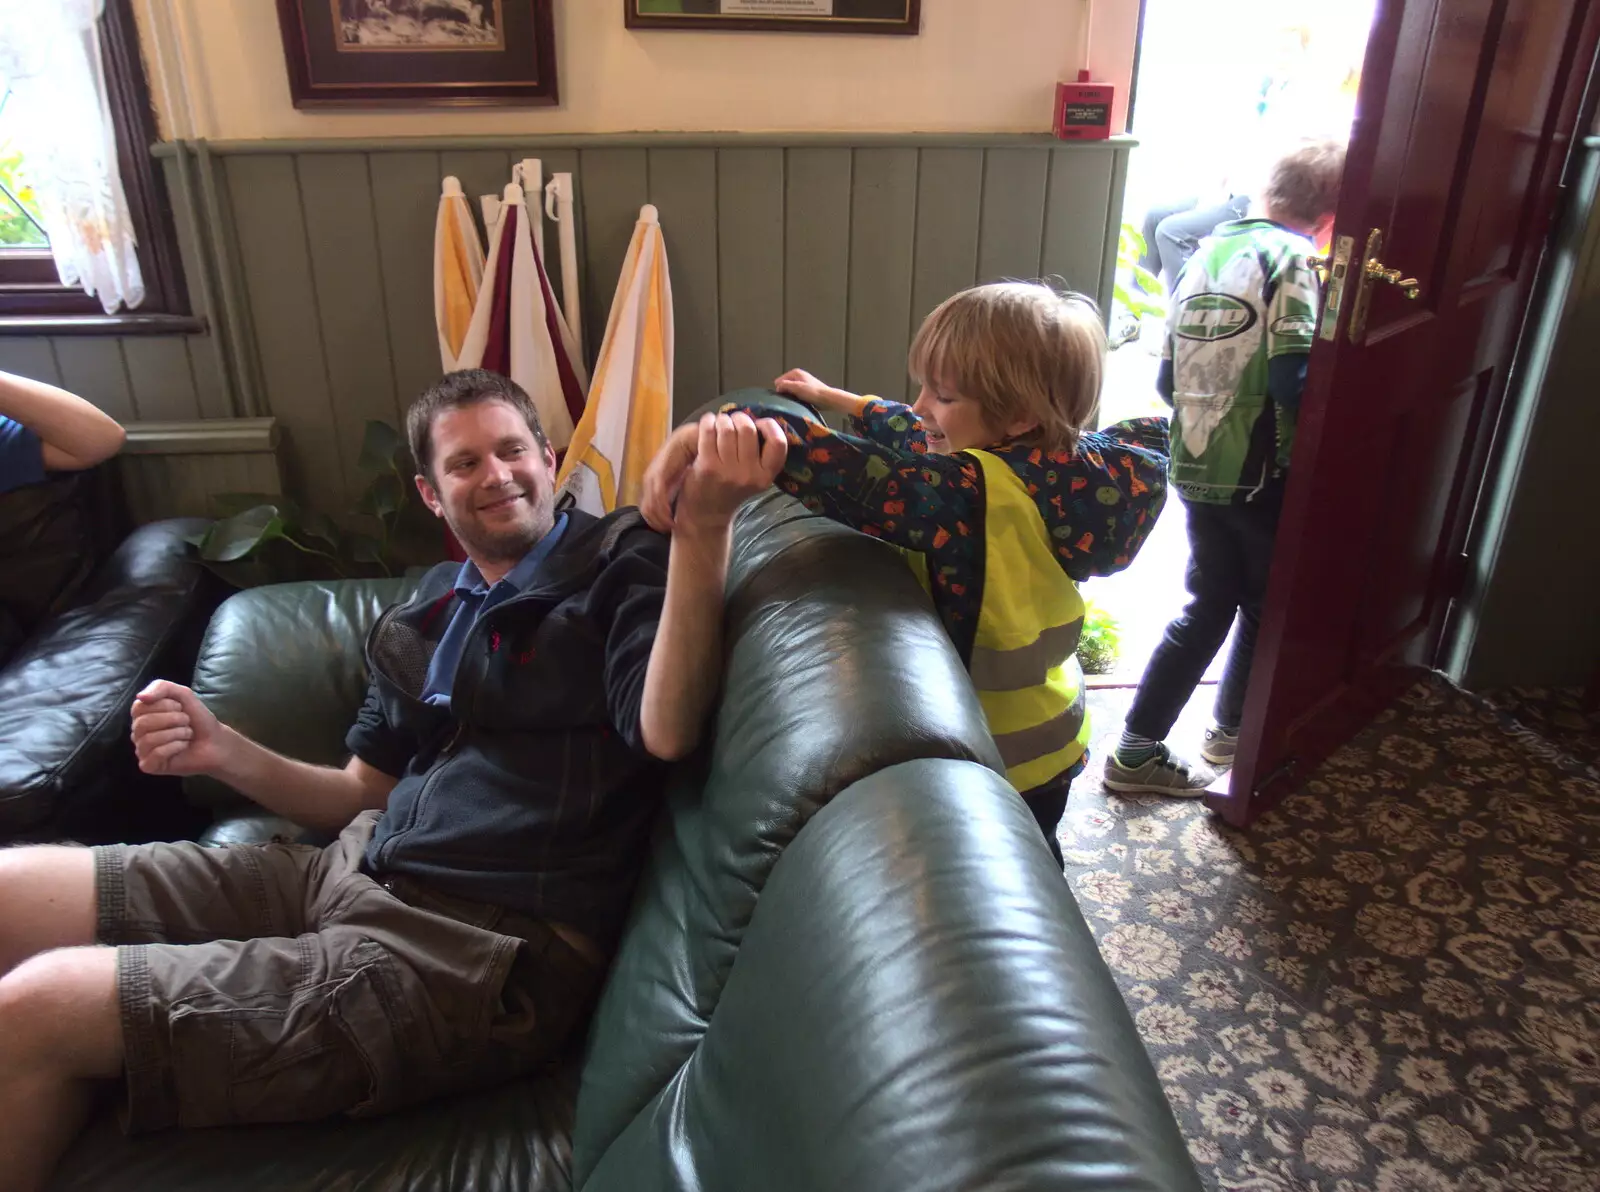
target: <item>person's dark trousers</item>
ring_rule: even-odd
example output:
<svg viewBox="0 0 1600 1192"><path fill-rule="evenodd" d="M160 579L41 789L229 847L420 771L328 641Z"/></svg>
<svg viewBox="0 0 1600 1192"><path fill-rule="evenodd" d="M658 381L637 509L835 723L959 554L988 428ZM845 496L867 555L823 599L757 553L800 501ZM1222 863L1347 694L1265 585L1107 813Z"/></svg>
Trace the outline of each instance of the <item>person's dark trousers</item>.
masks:
<svg viewBox="0 0 1600 1192"><path fill-rule="evenodd" d="M1157 249L1157 231L1162 221L1172 216L1190 211L1197 206L1198 198L1189 197L1170 202L1152 206L1145 215L1142 231L1146 249L1140 259L1139 264L1153 274L1160 274L1161 264Z"/></svg>
<svg viewBox="0 0 1600 1192"><path fill-rule="evenodd" d="M1059 824L1067 802L1073 777L1070 773L1030 791L1021 796L1039 825L1057 865L1064 871L1064 860L1058 837Z"/></svg>
<svg viewBox="0 0 1600 1192"><path fill-rule="evenodd" d="M1160 274L1167 290L1171 291L1183 266L1196 249L1200 240L1209 235L1222 223L1244 218L1248 212L1250 199L1237 194L1224 203L1199 207L1167 216L1155 228L1154 247L1161 264Z"/></svg>
<svg viewBox="0 0 1600 1192"><path fill-rule="evenodd" d="M1262 607L1271 567L1274 540L1282 503L1283 481L1270 484L1251 502L1218 506L1185 501L1190 554L1185 584L1192 598L1182 614L1170 623L1146 666L1125 723L1128 733L1158 741L1166 738L1237 618L1238 626L1217 692L1213 713L1217 724L1236 730L1240 724Z"/></svg>

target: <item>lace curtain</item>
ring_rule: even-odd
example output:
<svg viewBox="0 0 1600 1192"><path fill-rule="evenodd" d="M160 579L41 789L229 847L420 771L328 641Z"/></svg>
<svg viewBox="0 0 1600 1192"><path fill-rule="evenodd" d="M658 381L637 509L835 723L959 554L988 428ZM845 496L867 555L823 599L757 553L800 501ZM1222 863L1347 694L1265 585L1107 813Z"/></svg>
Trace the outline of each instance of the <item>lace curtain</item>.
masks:
<svg viewBox="0 0 1600 1192"><path fill-rule="evenodd" d="M0 0L0 83L9 87L25 174L33 188L61 280L99 298L107 313L140 305L145 292L135 252L135 238L119 173L97 25L105 0Z"/></svg>

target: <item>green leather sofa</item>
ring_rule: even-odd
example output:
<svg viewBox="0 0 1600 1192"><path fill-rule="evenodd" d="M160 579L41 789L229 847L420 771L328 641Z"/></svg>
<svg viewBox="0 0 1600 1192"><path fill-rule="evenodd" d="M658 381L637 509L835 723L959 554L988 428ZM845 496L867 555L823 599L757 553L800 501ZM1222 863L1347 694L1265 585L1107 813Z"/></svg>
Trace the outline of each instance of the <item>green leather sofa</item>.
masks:
<svg viewBox="0 0 1600 1192"><path fill-rule="evenodd" d="M961 665L910 572L887 546L815 518L777 494L752 502L742 514L729 593L726 686L711 747L676 771L623 941L582 1053L551 1075L369 1121L119 1136L109 1104L65 1163L53 1187L78 1191L580 1189L591 1192L963 1189L1198 1189L1197 1177L1133 1024L1070 894L1023 804L997 772L999 763ZM363 693L358 646L379 609L402 593L405 581L261 588L235 595L212 620L195 683L222 717L269 744L315 761L340 762L342 734ZM293 826L231 816L224 804L212 840L259 838ZM197 784L196 798L224 797Z"/></svg>

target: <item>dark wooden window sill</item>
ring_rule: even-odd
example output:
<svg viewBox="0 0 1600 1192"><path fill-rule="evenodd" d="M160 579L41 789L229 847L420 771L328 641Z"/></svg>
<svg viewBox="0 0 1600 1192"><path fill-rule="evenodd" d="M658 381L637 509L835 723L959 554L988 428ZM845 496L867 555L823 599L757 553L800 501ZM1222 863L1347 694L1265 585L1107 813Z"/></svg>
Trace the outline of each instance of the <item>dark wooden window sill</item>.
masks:
<svg viewBox="0 0 1600 1192"><path fill-rule="evenodd" d="M199 316L164 314L133 314L111 315L28 315L0 316L0 336L138 335L142 334L159 335L197 334L208 331L207 319Z"/></svg>

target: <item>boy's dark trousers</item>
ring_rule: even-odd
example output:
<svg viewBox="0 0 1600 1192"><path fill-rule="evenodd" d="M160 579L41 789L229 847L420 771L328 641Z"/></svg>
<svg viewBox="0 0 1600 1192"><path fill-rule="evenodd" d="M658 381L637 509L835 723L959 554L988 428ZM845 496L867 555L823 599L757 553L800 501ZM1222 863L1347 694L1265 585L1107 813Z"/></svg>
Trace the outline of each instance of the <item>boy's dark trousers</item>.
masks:
<svg viewBox="0 0 1600 1192"><path fill-rule="evenodd" d="M1064 870L1064 859L1058 839L1059 825L1064 813L1074 775L1070 769L1068 773L1025 793L1021 797L1036 820L1045 838L1056 864Z"/></svg>
<svg viewBox="0 0 1600 1192"><path fill-rule="evenodd" d="M1285 481L1279 478L1246 503L1219 505L1185 501L1190 552L1185 584L1192 598L1182 614L1170 623L1147 664L1126 720L1127 732L1158 741L1166 738L1237 618L1238 627L1216 695L1213 714L1218 725L1235 730L1239 727L1270 569Z"/></svg>

